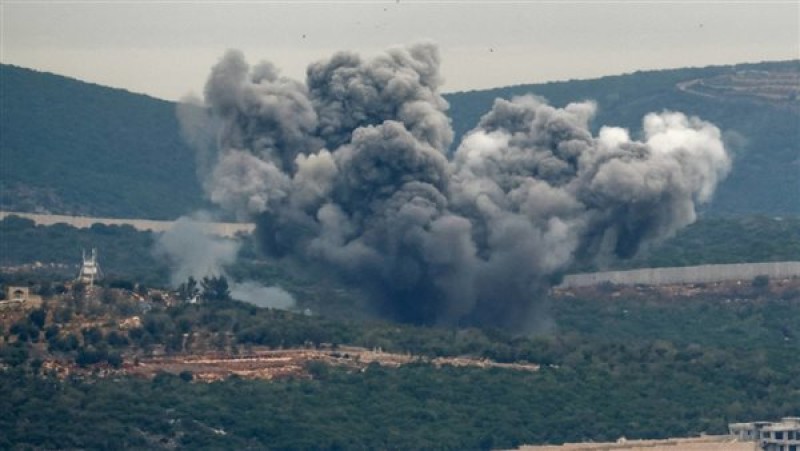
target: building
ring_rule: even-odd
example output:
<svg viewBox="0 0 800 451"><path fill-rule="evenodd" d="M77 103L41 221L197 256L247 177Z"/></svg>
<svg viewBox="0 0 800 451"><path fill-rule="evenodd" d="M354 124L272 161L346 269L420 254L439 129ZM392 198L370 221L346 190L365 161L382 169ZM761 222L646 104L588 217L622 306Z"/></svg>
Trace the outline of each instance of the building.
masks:
<svg viewBox="0 0 800 451"><path fill-rule="evenodd" d="M761 450L768 451L800 451L800 417L787 417L778 422L769 424L761 429L759 443Z"/></svg>
<svg viewBox="0 0 800 451"><path fill-rule="evenodd" d="M29 287L25 286L5 286L5 299L0 302L0 306L21 305L28 307L36 307L41 305L42 300L40 296L31 293Z"/></svg>
<svg viewBox="0 0 800 451"><path fill-rule="evenodd" d="M28 287L12 286L6 286L6 300L12 302L18 302L22 303L27 301L30 295L30 291Z"/></svg>
<svg viewBox="0 0 800 451"><path fill-rule="evenodd" d="M785 417L779 422L773 422L763 421L744 423L733 423L729 424L729 433L741 441L753 441L755 451L800 451L800 417Z"/></svg>

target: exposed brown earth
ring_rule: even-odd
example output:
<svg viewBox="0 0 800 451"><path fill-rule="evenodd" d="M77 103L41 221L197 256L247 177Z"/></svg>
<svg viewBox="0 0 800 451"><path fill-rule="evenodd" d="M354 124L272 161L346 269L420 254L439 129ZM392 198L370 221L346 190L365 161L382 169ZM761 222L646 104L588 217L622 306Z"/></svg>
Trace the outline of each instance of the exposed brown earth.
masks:
<svg viewBox="0 0 800 451"><path fill-rule="evenodd" d="M393 367L414 363L426 363L437 367L446 366L489 368L503 368L524 371L537 371L540 367L535 364L518 363L508 364L467 357L449 357L429 358L407 354L389 353L357 347L340 347L335 350L331 349L287 349L275 350L264 348L253 349L249 353L241 355L219 353L197 354L183 354L148 357L127 357L121 368L116 369L103 365L96 365L85 368L79 367L72 362L56 360L49 360L44 363L44 368L55 371L59 376L96 374L101 376L130 375L150 378L161 372L176 374L190 372L196 380L206 382L221 380L233 376L249 379L273 380L291 377L298 378L309 378L308 363L313 362L320 362L330 365L349 367L354 370L361 370L374 363L382 366Z"/></svg>

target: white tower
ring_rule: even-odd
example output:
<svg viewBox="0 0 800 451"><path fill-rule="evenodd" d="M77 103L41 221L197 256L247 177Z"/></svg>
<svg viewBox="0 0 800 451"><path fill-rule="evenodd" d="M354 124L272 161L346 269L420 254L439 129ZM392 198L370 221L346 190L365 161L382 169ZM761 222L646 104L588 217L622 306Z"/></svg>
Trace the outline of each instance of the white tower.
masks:
<svg viewBox="0 0 800 451"><path fill-rule="evenodd" d="M88 258L84 249L83 254L83 262L78 276L77 281L86 284L90 287L92 287L95 280L100 278L100 270L97 261L97 257L96 248L91 249L91 254Z"/></svg>

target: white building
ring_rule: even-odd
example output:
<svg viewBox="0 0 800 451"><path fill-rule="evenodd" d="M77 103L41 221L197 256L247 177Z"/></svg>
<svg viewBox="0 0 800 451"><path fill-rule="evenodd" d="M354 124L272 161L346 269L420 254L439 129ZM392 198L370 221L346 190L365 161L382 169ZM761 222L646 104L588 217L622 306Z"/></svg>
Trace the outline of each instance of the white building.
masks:
<svg viewBox="0 0 800 451"><path fill-rule="evenodd" d="M759 444L762 450L767 451L800 451L800 417L786 417L780 421L763 427L760 432Z"/></svg>

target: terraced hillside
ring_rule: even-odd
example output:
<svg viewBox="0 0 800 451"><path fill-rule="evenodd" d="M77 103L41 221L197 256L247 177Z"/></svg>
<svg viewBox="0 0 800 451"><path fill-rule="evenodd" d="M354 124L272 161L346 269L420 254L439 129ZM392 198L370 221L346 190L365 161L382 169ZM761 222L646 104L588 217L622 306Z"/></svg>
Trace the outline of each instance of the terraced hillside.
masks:
<svg viewBox="0 0 800 451"><path fill-rule="evenodd" d="M800 106L800 73L791 71L741 70L712 77L692 80L682 82L677 85L682 91L713 98L740 98L756 100L769 103L778 106L785 106L796 109Z"/></svg>

